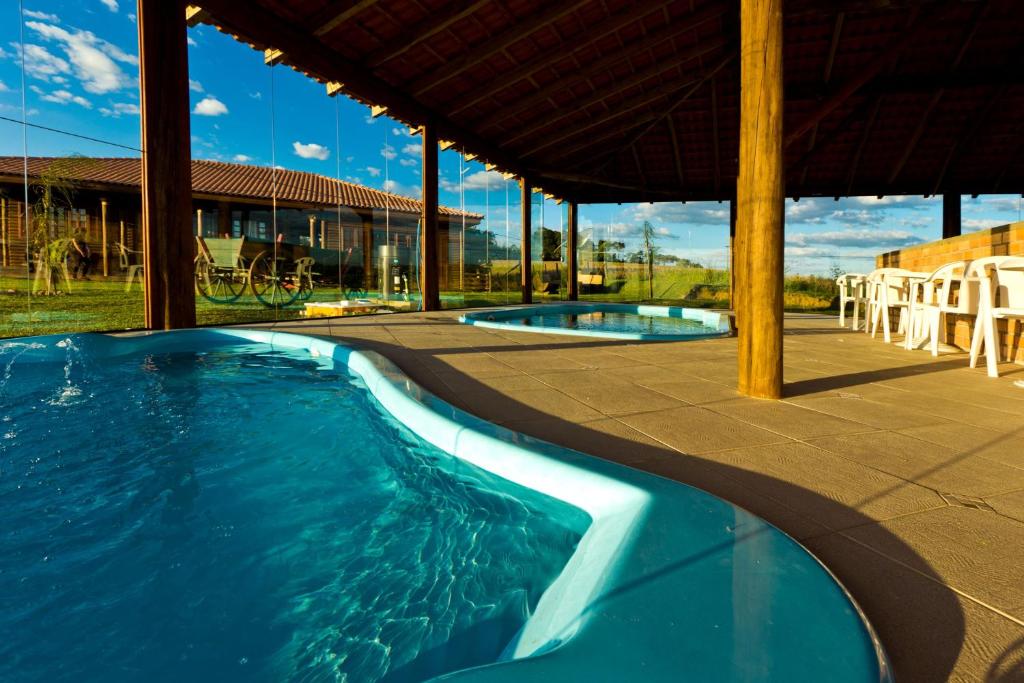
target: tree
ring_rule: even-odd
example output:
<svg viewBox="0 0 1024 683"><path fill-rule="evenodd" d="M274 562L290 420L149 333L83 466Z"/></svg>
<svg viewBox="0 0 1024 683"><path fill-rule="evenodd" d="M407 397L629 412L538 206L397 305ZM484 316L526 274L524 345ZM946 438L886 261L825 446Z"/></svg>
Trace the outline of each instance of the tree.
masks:
<svg viewBox="0 0 1024 683"><path fill-rule="evenodd" d="M58 294L59 277L63 278L70 293L70 280L67 268L67 259L74 242L74 236L57 235L56 217L58 212L73 209L74 185L72 179L81 174L82 167L92 162L82 157L75 156L54 160L40 173L33 187L37 199L32 206L29 239L32 249L36 271L36 290L42 280L44 295Z"/></svg>
<svg viewBox="0 0 1024 683"><path fill-rule="evenodd" d="M659 249L654 243L656 232L654 226L648 221L644 221L642 229L643 249L646 259L648 274L649 299L654 300L654 261Z"/></svg>

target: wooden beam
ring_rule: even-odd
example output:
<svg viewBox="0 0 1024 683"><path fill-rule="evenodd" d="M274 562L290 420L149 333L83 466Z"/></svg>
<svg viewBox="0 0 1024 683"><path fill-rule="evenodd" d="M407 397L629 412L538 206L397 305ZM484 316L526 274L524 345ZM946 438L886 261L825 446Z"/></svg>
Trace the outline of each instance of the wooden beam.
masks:
<svg viewBox="0 0 1024 683"><path fill-rule="evenodd" d="M965 132L956 138L954 143L950 148L935 180L931 194L936 195L940 192L947 173L951 167L955 169L965 150L969 149L988 120L996 105L1003 101L1008 90L1008 86L1004 86L994 90L986 102L975 114L969 122Z"/></svg>
<svg viewBox="0 0 1024 683"><path fill-rule="evenodd" d="M285 53L287 62L299 65L322 81L339 81L345 83L347 93L359 100L387 107L390 116L403 123L418 125L426 121L434 121L439 138L457 141L460 146L515 174L525 173L525 164L487 139L454 123L440 112L422 104L371 73L362 65L351 61L325 45L311 40L306 30L288 22L260 5L251 3L239 3L235 0L205 0L204 5L214 18L209 20L224 32L239 36L261 48L273 45Z"/></svg>
<svg viewBox="0 0 1024 683"><path fill-rule="evenodd" d="M846 181L847 195L849 196L852 189L861 158L868 141L882 103L882 97L875 98L860 139L848 166L848 172Z"/></svg>
<svg viewBox="0 0 1024 683"><path fill-rule="evenodd" d="M944 90L938 90L933 94L921 115L917 125L907 143L906 147L891 171L887 179L887 184L891 185L896 179L907 163L927 127L931 115L944 93Z"/></svg>
<svg viewBox="0 0 1024 683"><path fill-rule="evenodd" d="M371 105L371 118L377 118L383 115L387 112L388 108L385 106Z"/></svg>
<svg viewBox="0 0 1024 683"><path fill-rule="evenodd" d="M280 49L268 48L264 50L264 61L266 65L273 66L281 62L285 54Z"/></svg>
<svg viewBox="0 0 1024 683"><path fill-rule="evenodd" d="M107 223L107 214L108 202L106 198L102 198L100 203L101 211L101 247L102 273L104 277L109 277L109 272L108 234Z"/></svg>
<svg viewBox="0 0 1024 683"><path fill-rule="evenodd" d="M612 181L592 175L587 174L541 170L537 169L534 173L537 178L549 179L559 182L594 185L616 189L641 192L662 197L666 199L679 196L678 192L668 188L652 188L625 183Z"/></svg>
<svg viewBox="0 0 1024 683"><path fill-rule="evenodd" d="M603 88L598 88L588 96L577 98L572 101L571 107L560 108L555 112L546 112L543 106L547 96L538 99L535 94L522 100L534 102L529 108L538 113L526 125L518 126L516 134L503 142L513 144L519 140L530 137L538 130L552 125L562 120L576 115L588 107L601 103L606 103L609 98L637 87L672 70L678 70L682 65L705 56L709 53L722 48L728 43L728 37L722 36L707 40L679 54L677 58L665 61L657 60L646 67L623 78L615 79ZM664 92L676 89L680 81L691 82L696 74L686 73L672 79L669 83L662 82L659 87L652 88L649 92ZM521 101L516 106L500 113L495 117L490 117L475 127L480 131L492 126L490 119L496 118L499 122L509 117L513 109L520 109ZM569 83L558 83L557 92L567 92ZM546 88L536 94L547 92ZM613 106L608 109L615 110Z"/></svg>
<svg viewBox="0 0 1024 683"><path fill-rule="evenodd" d="M344 22L377 3L377 0L360 0L356 2L349 0L340 0L331 3L316 13L307 24L307 28L312 30L315 36L322 37Z"/></svg>
<svg viewBox="0 0 1024 683"><path fill-rule="evenodd" d="M599 137L605 137L604 130L612 121L626 117L663 99L679 95L680 91L687 91L682 95L675 98L673 102L685 101L696 88L693 79L689 78L683 82L666 84L640 97L624 101L622 106L608 111L603 115L575 125L567 125L557 128L551 136L533 135L530 139L531 146L519 149L520 156L527 158L570 139L585 135L590 142ZM649 115L629 119L624 127L627 132L636 128L641 121L657 123L664 118L664 112L653 112ZM620 147L625 150L633 141ZM613 130L619 130L622 126L615 126ZM516 139L524 137L517 134Z"/></svg>
<svg viewBox="0 0 1024 683"><path fill-rule="evenodd" d="M181 0L137 0L137 22L139 37L142 170L141 178L143 251L145 291L145 326L150 329L167 329L194 327L196 323L193 269L194 239L190 230L192 202L187 32L184 19L185 3Z"/></svg>
<svg viewBox="0 0 1024 683"><path fill-rule="evenodd" d="M833 32L827 56L823 74L823 82L827 84L830 80L835 58L840 40L845 16L844 12L838 12L836 15L833 28Z"/></svg>
<svg viewBox="0 0 1024 683"><path fill-rule="evenodd" d="M209 20L209 14L202 7L194 5L186 5L185 10L185 20L188 27L194 27Z"/></svg>
<svg viewBox="0 0 1024 683"><path fill-rule="evenodd" d="M957 192L947 192L942 195L942 216L943 220L942 229L942 238L945 239L961 235L961 195Z"/></svg>
<svg viewBox="0 0 1024 683"><path fill-rule="evenodd" d="M579 288L578 265L578 205L574 202L568 202L567 209L568 237L567 242L567 267L568 285L567 298L571 301L578 301Z"/></svg>
<svg viewBox="0 0 1024 683"><path fill-rule="evenodd" d="M667 116L667 121L674 160L677 177L680 187L686 187L682 157L681 147L672 116Z"/></svg>
<svg viewBox="0 0 1024 683"><path fill-rule="evenodd" d="M329 97L333 97L339 94L343 91L344 85L343 83L334 81L330 81L326 83L326 92Z"/></svg>
<svg viewBox="0 0 1024 683"><path fill-rule="evenodd" d="M775 399L782 396L783 368L783 232L784 219L782 41L783 27L782 4L781 0L741 0L741 59L739 176L737 188L737 231L741 244L737 267L737 307L739 342L739 391L753 397Z"/></svg>
<svg viewBox="0 0 1024 683"><path fill-rule="evenodd" d="M643 169L643 165L640 159L639 153L635 144L630 147L633 160L636 167L637 173L642 183L642 187L646 188L647 184L647 180Z"/></svg>
<svg viewBox="0 0 1024 683"><path fill-rule="evenodd" d="M478 85L460 101L453 104L452 115L456 116L467 110L473 110L483 101L493 96L498 92L544 69L552 67L569 57L631 23L644 20L650 14L663 11L664 0L647 0L638 5L630 4L601 22L588 27L584 33L573 37L573 41L568 47L569 52L541 50L537 55L509 71L500 72L500 76ZM418 95L440 83L433 82L437 75L433 73L413 84L413 92ZM468 65L477 64L479 60L469 60ZM455 71L452 76L462 73L461 69ZM451 65L446 65L445 69L452 69Z"/></svg>
<svg viewBox="0 0 1024 683"><path fill-rule="evenodd" d="M712 111L712 133L713 155L713 186L716 193L720 190L721 178L720 146L719 135L719 113L717 95L717 79L713 76L710 80Z"/></svg>
<svg viewBox="0 0 1024 683"><path fill-rule="evenodd" d="M729 276L729 307L735 310L736 306L735 292L736 280L735 276L736 258L736 198L734 195L729 201L729 258L728 262Z"/></svg>
<svg viewBox="0 0 1024 683"><path fill-rule="evenodd" d="M438 140L434 126L428 123L422 127L422 204L420 246L420 261L422 310L428 311L439 310L440 306L439 293L438 232Z"/></svg>
<svg viewBox="0 0 1024 683"><path fill-rule="evenodd" d="M929 12L927 21L918 22L918 13L911 17L906 30L902 31L873 59L840 87L834 94L819 105L817 109L786 135L784 143L787 147L821 121L884 70L927 29L940 23L944 20L956 3L947 2L943 11Z"/></svg>
<svg viewBox="0 0 1024 683"><path fill-rule="evenodd" d="M535 32L552 24L574 12L580 7L587 4L588 0L563 1L551 3L545 10L521 21L517 21L514 26L501 34L484 39L480 45L467 49L463 56L446 62L426 76L412 85L412 92L418 97L428 90L441 84L471 67L510 47Z"/></svg>
<svg viewBox="0 0 1024 683"><path fill-rule="evenodd" d="M372 52L364 61L365 67L372 69L400 56L417 45L448 29L453 25L471 15L493 0L476 0L468 4L462 3L462 8L452 13L433 12L429 20L413 23L411 28L403 32L397 37L393 39L390 45L386 45Z"/></svg>
<svg viewBox="0 0 1024 683"><path fill-rule="evenodd" d="M527 304L532 303L533 284L532 279L532 229L531 225L532 215L532 188L530 178L520 178L521 202L521 262L520 266L521 274L521 285L522 303Z"/></svg>

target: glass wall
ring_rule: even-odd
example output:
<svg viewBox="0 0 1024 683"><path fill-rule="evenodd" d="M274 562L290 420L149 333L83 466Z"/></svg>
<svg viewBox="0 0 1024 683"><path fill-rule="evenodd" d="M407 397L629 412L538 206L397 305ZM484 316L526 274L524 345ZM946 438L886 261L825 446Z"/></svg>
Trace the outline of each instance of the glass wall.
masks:
<svg viewBox="0 0 1024 683"><path fill-rule="evenodd" d="M137 28L130 18L121 13L112 16L54 3L46 12L19 9L19 3L0 4L0 162L0 337L98 330L124 330L143 326L139 188L109 181L136 173L140 164L137 74Z"/></svg>
<svg viewBox="0 0 1024 683"><path fill-rule="evenodd" d="M531 202L531 227L532 241L531 250L533 295L535 301L557 301L566 299L568 288L568 276L566 252L568 239L566 205L540 193L534 191Z"/></svg>
<svg viewBox="0 0 1024 683"><path fill-rule="evenodd" d="M579 207L578 263L580 299L594 301L652 302L676 305L725 308L729 306L729 207L727 203L702 202L689 204L667 203L615 205L583 205Z"/></svg>

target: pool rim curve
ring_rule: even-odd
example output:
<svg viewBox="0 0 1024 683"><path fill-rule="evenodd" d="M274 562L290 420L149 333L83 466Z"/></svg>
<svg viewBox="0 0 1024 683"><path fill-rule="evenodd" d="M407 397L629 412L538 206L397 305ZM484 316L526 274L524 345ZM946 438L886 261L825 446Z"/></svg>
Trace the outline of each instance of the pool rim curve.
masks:
<svg viewBox="0 0 1024 683"><path fill-rule="evenodd" d="M867 647L874 658L875 674L869 680L892 681L892 670L880 640L850 592L814 554L776 527L735 505L695 487L512 431L454 407L415 383L391 361L379 353L323 338L276 331L233 328L205 328L163 332L148 332L117 336L89 333L1 340L0 345L25 345L71 337L84 340L83 349L107 358L148 351L166 353L197 350L203 342L267 344L271 349L305 350L312 358L329 357L360 378L381 407L425 440L450 454L508 480L580 508L593 519L577 549L555 581L547 589L521 632L506 650L509 657L487 665L444 674L438 680L523 680L522 676L546 676L560 670L581 674L589 670L602 679L612 673L600 658L582 658L578 650L603 652L602 642L588 643L588 624L598 616L588 614L594 604L620 589L615 579L629 573L630 563L654 550L640 531L664 519L663 498L669 494L732 509L740 524L754 524L757 533L765 529L774 542L785 541L793 547L794 557L820 569L855 615L863 641L855 644ZM64 350L53 346L29 349L19 356L20 362L65 360ZM646 680L661 680L653 662L647 662ZM665 681L686 672L663 671Z"/></svg>
<svg viewBox="0 0 1024 683"><path fill-rule="evenodd" d="M493 309L474 310L460 315L458 319L460 323L493 329L526 332L570 335L596 338L643 341L687 341L731 336L733 328L729 313L722 310L672 306L608 302L562 301L564 302L523 304ZM549 326L528 325L510 321L534 314L578 314L591 312L613 312L647 316L693 320L708 328L708 332L689 334L665 334L607 331Z"/></svg>

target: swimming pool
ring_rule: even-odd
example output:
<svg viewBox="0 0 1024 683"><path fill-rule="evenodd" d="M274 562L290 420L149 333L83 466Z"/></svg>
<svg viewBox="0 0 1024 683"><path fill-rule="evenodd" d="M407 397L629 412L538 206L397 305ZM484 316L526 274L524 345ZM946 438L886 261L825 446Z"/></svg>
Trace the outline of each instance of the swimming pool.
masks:
<svg viewBox="0 0 1024 683"><path fill-rule="evenodd" d="M488 328L633 340L687 340L726 336L731 333L729 315L720 312L680 307L603 303L583 303L574 302L471 312L460 316L460 322Z"/></svg>
<svg viewBox="0 0 1024 683"><path fill-rule="evenodd" d="M422 680L440 675L451 681L615 680L887 680L885 656L855 604L828 571L794 541L749 513L695 489L519 435L464 413L423 391L383 357L318 339L264 331L199 330L118 338L90 335L19 340L0 345L3 452L0 505L6 524L0 543L0 629L0 678L7 680L336 680Z"/></svg>

